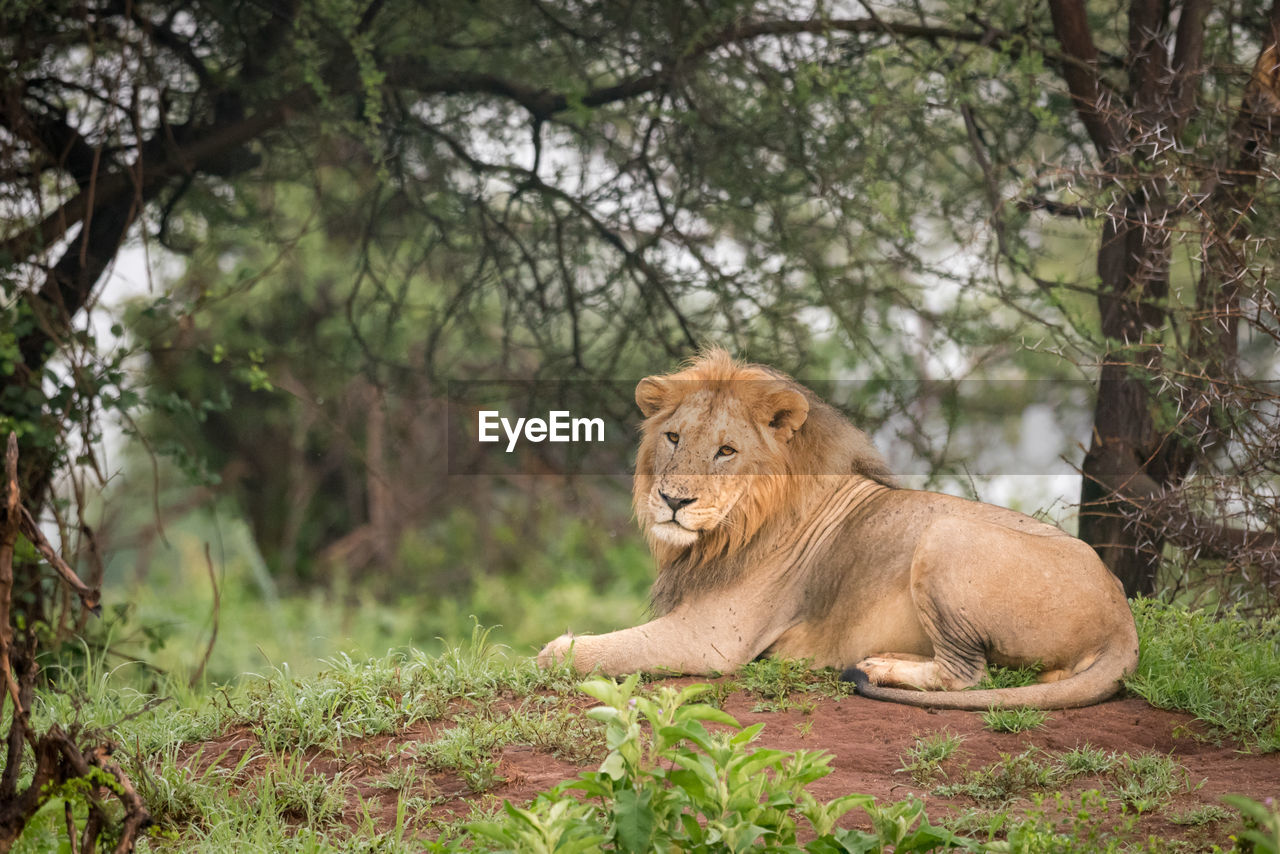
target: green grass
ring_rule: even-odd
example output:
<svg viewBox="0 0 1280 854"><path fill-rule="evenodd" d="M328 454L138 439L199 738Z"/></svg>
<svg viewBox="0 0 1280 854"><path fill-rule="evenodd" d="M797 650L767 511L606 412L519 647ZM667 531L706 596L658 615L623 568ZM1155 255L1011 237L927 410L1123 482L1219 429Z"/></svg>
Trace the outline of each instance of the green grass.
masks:
<svg viewBox="0 0 1280 854"><path fill-rule="evenodd" d="M55 721L78 731L109 733L123 748L116 753L160 823L139 850L421 851L423 836L442 834L445 849L465 837L476 840L472 822L519 822L488 794L499 781L498 753L509 745L524 745L593 767L621 743L571 701L578 678L564 669L540 671L527 655L494 642L494 633L471 626L468 638L439 652L400 648L379 655L331 654L317 662L264 665L226 685L189 687L183 672L160 672L139 663L114 664L86 645L46 667L54 688L41 692L31 712L38 729ZM954 828L988 837L987 850L1111 850L1126 838L1122 819L1167 809L1172 798L1195 789L1185 770L1169 756L1114 754L1086 746L1058 753L1034 749L1009 755L980 769L956 768L961 738L944 732L920 737L900 759L902 771L940 795L971 798L980 806ZM1276 671L1274 623L1248 624L1136 602L1144 658L1133 684L1163 686L1166 702L1199 711L1220 735L1239 738L1252 750L1274 749L1275 694L1262 691ZM842 698L850 691L833 670L810 670L803 662L762 660L699 693L696 703L713 708L734 691L747 690L763 708L810 709L822 697ZM1099 793L1088 820L1069 818L1071 841L1063 841L1062 818L1034 812L1069 783L1086 777ZM27 852L56 850L65 833L61 799L52 800L15 850ZM1189 827L1212 827L1218 837L1235 830L1233 814L1209 803L1171 816ZM431 811L446 799L432 783L432 775L445 774L476 793L462 815L443 816ZM876 806L866 814L887 828L896 809L919 832L929 824L908 802ZM250 747L219 756L211 743L194 759L190 745L230 733L243 733ZM618 817L599 812L552 819L550 802L534 818L538 822L581 821L600 829ZM1273 806L1258 805L1245 830L1265 839L1270 827L1280 825ZM735 751L752 752L749 739L716 759L700 744L683 761L711 762L727 772ZM654 698L669 686L662 679L637 689L634 699ZM377 769L356 792L348 769L357 766ZM994 680L1026 680L1034 675L995 672ZM391 738L415 727L419 735L405 741ZM391 828L385 815L388 802L397 810Z"/></svg>
<svg viewBox="0 0 1280 854"><path fill-rule="evenodd" d="M952 837L973 851L1162 851L1173 847L1134 841L1135 817L1167 808L1173 796L1194 790L1185 769L1168 756L1115 754L1085 746L1070 751L1024 750L977 769L957 768L962 738L946 732L922 735L901 758L901 770L940 796L972 798L980 807L942 828L929 822L919 801L878 804L862 795L821 803L805 790L829 771L822 752L766 750L752 744L758 728L703 730L700 722L724 722L713 701L747 685L763 700L794 702L844 690L831 673L807 670L798 662L756 662L737 681L677 690L664 680L628 687L597 679L593 692L603 706L585 716L573 699L578 678L563 669L546 671L490 642L490 633L475 627L469 641L436 656L408 650L365 659L343 654L326 659L311 677L300 677L283 665L203 695L173 684L175 699L159 704L138 685L138 666L109 667L88 655L83 668L54 671L63 687L80 697L45 691L35 709L37 717L112 731L127 748L117 753L158 822L138 850L167 852L241 850L333 851L532 850L530 832L601 846L627 821L647 839L697 846L707 828L749 836L764 827L776 843L802 828L821 838L838 832L833 819L843 809L861 809L872 828L838 838L842 846L930 850ZM596 769L580 778L585 789L558 788L513 812L488 794L499 781L498 753L509 745L526 745ZM17 851L56 851L63 826L62 801L54 799L33 824ZM1170 817L1224 835L1234 814L1208 804ZM441 774L476 793L462 812L449 817L431 811L450 799L431 780ZM187 744L231 731L248 746L196 750ZM1248 831L1265 840L1274 810L1260 805ZM1063 787L1086 776L1097 790L1064 802ZM362 767L376 769L356 786L354 776ZM417 727L413 739L385 738ZM570 801L571 790L589 798Z"/></svg>
<svg viewBox="0 0 1280 854"><path fill-rule="evenodd" d="M838 671L830 668L812 669L807 661L777 658L764 658L750 662L739 669L735 675L732 685L760 698L753 711L784 711L797 710L808 715L816 706L816 698L823 697L838 699L855 693L852 684L840 680Z"/></svg>
<svg viewBox="0 0 1280 854"><path fill-rule="evenodd" d="M421 721L445 716L456 701L491 702L500 696L525 697L537 691L569 691L577 678L564 668L542 670L529 658L513 658L489 642L489 631L475 628L471 641L433 657L414 649L360 661L345 654L326 660L324 669L311 678L297 678L286 665L263 674L249 674L238 697L226 699L231 724L248 725L266 748L274 750L300 750L317 747L339 752L347 741L385 734Z"/></svg>
<svg viewBox="0 0 1280 854"><path fill-rule="evenodd" d="M204 551L208 543L221 598L217 639L204 674L205 684L216 685L286 664L297 678L314 675L324 661L342 650L359 659L383 654L387 649L411 647L434 654L468 640L474 617L493 630L492 641L527 656L569 627L579 634L609 631L643 620L653 561L637 531L621 536L590 519L558 518L531 523L539 511L512 508L511 518L481 529L477 520L461 512L406 534L397 548L396 568L354 579L337 570L306 591L274 577L263 562L245 525L226 507L219 521L206 512L192 513L166 526L165 536L145 556L125 547L111 553L104 586L104 618L90 625L99 635L110 633L115 647L185 681L203 658L213 625L213 588ZM150 572L139 577L137 565L150 563Z"/></svg>
<svg viewBox="0 0 1280 854"><path fill-rule="evenodd" d="M981 714L986 728L995 732L1016 733L1043 727L1049 716L1043 710L1028 708L991 708Z"/></svg>
<svg viewBox="0 0 1280 854"><path fill-rule="evenodd" d="M37 730L56 722L87 739L104 732L126 747L116 754L158 824L146 846L164 847L172 837L178 850L325 850L349 833L353 809L368 808L353 793L347 769L368 765L385 770L386 785L371 788L401 791L404 828L412 825L435 801L425 774L448 771L475 791L485 791L499 782L496 753L507 745L528 745L574 762L600 758L606 751L601 728L571 705L547 700L572 694L580 678L563 667L543 671L527 657L514 657L489 641L490 632L476 627L470 641L433 657L417 651L395 651L364 661L345 654L328 659L316 675L300 679L285 665L200 696L174 680L154 684L176 695L163 703L138 688L137 665L107 668L100 657L83 655L77 668L52 669L56 688L41 693L32 713ZM64 822L57 798L32 822L25 851L53 850ZM376 737L398 732L428 720L435 722L435 738L414 740L408 752L377 747ZM191 749L186 743L211 739L232 732L239 747ZM310 828L305 835L294 834L299 822Z"/></svg>
<svg viewBox="0 0 1280 854"><path fill-rule="evenodd" d="M916 736L915 744L900 758L901 766L896 771L908 773L917 785L923 786L940 776L945 776L942 764L953 757L963 740L963 736L945 732L939 732L924 736Z"/></svg>
<svg viewBox="0 0 1280 854"><path fill-rule="evenodd" d="M1114 753L1109 753L1085 744L1060 755L1059 760L1066 772L1072 776L1089 775L1098 775L1110 773L1116 766L1119 760Z"/></svg>
<svg viewBox="0 0 1280 854"><path fill-rule="evenodd" d="M980 802L1006 804L1033 791L1044 791L1063 784L1070 778L1059 764L1052 761L1052 757L1043 750L1034 747L1017 754L1002 754L996 762L969 772L959 781L935 787L934 793L946 797L965 796Z"/></svg>
<svg viewBox="0 0 1280 854"><path fill-rule="evenodd" d="M1194 790L1186 769L1169 756L1146 753L1137 755L1106 753L1086 745L1071 751L1056 753L1033 747L1016 754L1003 754L996 762L969 772L955 782L936 787L933 793L946 797L969 797L981 803L1004 805L1038 792L1051 792L1080 777L1093 776L1102 778L1107 782L1110 797L1134 812L1141 813L1162 807L1176 794Z"/></svg>
<svg viewBox="0 0 1280 854"><path fill-rule="evenodd" d="M973 689L998 689L1029 686L1036 683L1036 679L1042 668L1038 665L1032 665L1021 668L1011 668L990 664L986 669L981 680Z"/></svg>
<svg viewBox="0 0 1280 854"><path fill-rule="evenodd" d="M1253 751L1266 752L1280 750L1280 618L1249 622L1228 612L1220 616L1204 611L1189 611L1152 600L1137 600L1132 603L1141 643L1138 670L1126 680L1127 688L1157 707L1188 712L1209 726L1218 736L1229 736Z"/></svg>
<svg viewBox="0 0 1280 854"><path fill-rule="evenodd" d="M1051 796L1034 795L1031 808L1021 815L1005 812L988 813L987 828L988 843L983 848L993 854L1043 852L1058 854L1166 854L1179 850L1176 844L1154 837L1134 840L1136 817L1098 790L1088 790L1075 797L1053 792ZM995 833L1001 834L1004 839L995 839Z"/></svg>
<svg viewBox="0 0 1280 854"><path fill-rule="evenodd" d="M1169 821L1176 825L1192 827L1202 827L1236 819L1236 813L1220 805L1214 804L1202 804L1202 805L1173 814L1169 816Z"/></svg>

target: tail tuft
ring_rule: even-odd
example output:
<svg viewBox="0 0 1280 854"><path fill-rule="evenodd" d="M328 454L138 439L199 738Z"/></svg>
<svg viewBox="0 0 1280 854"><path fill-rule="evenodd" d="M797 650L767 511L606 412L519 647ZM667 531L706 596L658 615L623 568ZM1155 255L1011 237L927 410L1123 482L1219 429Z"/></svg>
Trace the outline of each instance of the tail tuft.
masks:
<svg viewBox="0 0 1280 854"><path fill-rule="evenodd" d="M865 672L855 667L850 667L842 672L840 676L841 681L853 683L857 694L866 695L867 691L871 684L869 678Z"/></svg>

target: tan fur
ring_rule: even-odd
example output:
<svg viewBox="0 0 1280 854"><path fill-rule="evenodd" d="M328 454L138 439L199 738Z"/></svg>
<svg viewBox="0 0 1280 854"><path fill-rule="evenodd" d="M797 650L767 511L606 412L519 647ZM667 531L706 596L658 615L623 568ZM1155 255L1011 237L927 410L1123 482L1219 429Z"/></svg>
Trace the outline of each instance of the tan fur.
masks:
<svg viewBox="0 0 1280 854"><path fill-rule="evenodd" d="M692 674L727 673L763 654L810 659L815 666L855 667L860 691L868 696L926 706L981 709L1006 705L1058 708L1095 703L1113 694L1137 662L1137 635L1121 586L1086 543L1018 512L944 495L896 488L868 437L805 387L771 368L735 362L725 351L712 349L675 374L646 378L637 386L636 400L645 417L634 485L634 510L660 566L651 599L656 618L640 626L597 636L561 636L547 645L538 658L543 665L572 654L575 668L617 674L642 670ZM1041 684L1013 689L962 691L978 682L986 663L1042 667Z"/></svg>

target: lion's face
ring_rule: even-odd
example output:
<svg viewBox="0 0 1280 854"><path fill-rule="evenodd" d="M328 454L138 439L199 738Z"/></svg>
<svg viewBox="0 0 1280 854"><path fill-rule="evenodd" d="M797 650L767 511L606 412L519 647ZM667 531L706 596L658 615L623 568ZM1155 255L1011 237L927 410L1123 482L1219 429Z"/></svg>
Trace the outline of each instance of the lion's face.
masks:
<svg viewBox="0 0 1280 854"><path fill-rule="evenodd" d="M759 497L773 479L786 473L786 446L794 432L803 424L809 408L804 396L769 376L709 383L677 375L644 379L636 389L637 401L647 418L637 466L634 502L638 520L656 544L680 550L717 531L749 536L758 525Z"/></svg>
<svg viewBox="0 0 1280 854"><path fill-rule="evenodd" d="M771 453L761 433L752 426L742 402L733 398L717 399L718 395L703 391L691 394L667 417L654 426L657 437L653 451L652 481L644 508L653 536L675 546L691 545L697 538L698 532L711 530L722 523L746 490L749 477Z"/></svg>

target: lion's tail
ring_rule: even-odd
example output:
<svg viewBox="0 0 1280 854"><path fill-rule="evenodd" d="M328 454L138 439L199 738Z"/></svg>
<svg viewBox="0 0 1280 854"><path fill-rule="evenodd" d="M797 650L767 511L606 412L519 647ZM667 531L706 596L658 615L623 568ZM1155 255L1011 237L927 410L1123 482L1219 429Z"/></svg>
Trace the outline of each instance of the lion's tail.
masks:
<svg viewBox="0 0 1280 854"><path fill-rule="evenodd" d="M866 674L854 667L844 671L841 679L854 682L858 694L873 699L901 703L920 707L982 711L991 708L1022 707L1045 709L1062 709L1090 705L1109 698L1121 689L1124 677L1133 671L1136 664L1136 651L1112 649L1102 654L1086 669L1058 681L1010 688L951 691L924 691L885 687L871 684Z"/></svg>

